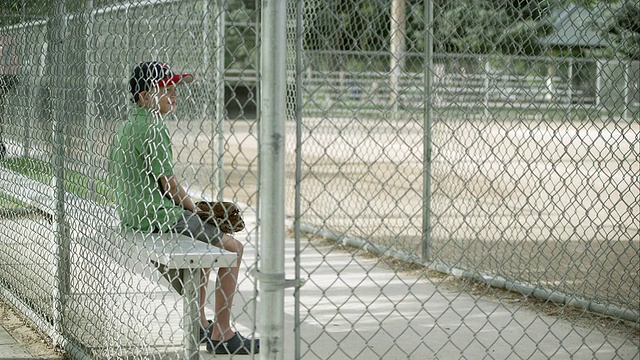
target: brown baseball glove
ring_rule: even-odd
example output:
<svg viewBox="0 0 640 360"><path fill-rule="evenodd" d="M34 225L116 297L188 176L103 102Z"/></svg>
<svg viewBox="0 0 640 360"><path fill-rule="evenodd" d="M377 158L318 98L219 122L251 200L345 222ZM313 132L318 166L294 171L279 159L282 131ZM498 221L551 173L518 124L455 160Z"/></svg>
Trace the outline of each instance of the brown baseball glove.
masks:
<svg viewBox="0 0 640 360"><path fill-rule="evenodd" d="M214 202L200 201L196 203L198 209L197 214L205 221L215 225L224 233L233 233L243 230L245 226L240 210L236 204L232 202Z"/></svg>

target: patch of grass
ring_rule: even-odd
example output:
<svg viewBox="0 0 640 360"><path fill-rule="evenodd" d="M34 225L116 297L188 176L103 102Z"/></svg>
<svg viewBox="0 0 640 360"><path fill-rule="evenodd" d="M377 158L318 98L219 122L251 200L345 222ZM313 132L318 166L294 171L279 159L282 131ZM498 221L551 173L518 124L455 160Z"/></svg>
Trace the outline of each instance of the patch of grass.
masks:
<svg viewBox="0 0 640 360"><path fill-rule="evenodd" d="M0 194L0 209L16 209L28 207L28 205L17 199L7 194L1 193Z"/></svg>
<svg viewBox="0 0 640 360"><path fill-rule="evenodd" d="M65 190L83 198L87 198L100 203L106 204L111 202L111 193L110 188L104 180L92 178L78 172L66 169L65 172ZM0 166L15 172L26 176L41 183L50 184L53 178L54 169L52 164L37 159L25 157L16 157L14 158L9 158L0 162Z"/></svg>
<svg viewBox="0 0 640 360"><path fill-rule="evenodd" d="M51 164L36 159L25 157L16 157L14 158L8 158L0 162L0 166L12 171L19 173L39 182L50 184L53 174L53 168Z"/></svg>

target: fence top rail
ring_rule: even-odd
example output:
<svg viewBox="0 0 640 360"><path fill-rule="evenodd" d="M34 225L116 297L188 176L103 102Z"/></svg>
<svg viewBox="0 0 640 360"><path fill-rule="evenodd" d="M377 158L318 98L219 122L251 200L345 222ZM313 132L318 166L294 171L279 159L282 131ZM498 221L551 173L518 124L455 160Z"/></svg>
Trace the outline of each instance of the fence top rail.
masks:
<svg viewBox="0 0 640 360"><path fill-rule="evenodd" d="M126 3L115 5L108 6L101 8L96 9L92 11L92 15L102 14L135 8L141 8L149 6L183 2L183 0L146 0L143 2L133 1Z"/></svg>
<svg viewBox="0 0 640 360"><path fill-rule="evenodd" d="M519 85L526 83L531 86L546 86L546 82L550 79L561 84L561 76L555 76L553 77L529 75L525 76L513 75L469 74L446 74L443 76L435 76L436 84L457 84L467 86L472 85L483 86L487 80L494 86L500 85L509 86ZM312 71L307 73L303 80L303 84L332 84L329 86L341 86L369 84L376 82L389 82L389 75L380 73L370 72L344 73L334 72ZM420 73L403 73L398 78L399 84L403 84L412 85L418 82L424 81L424 76ZM258 81L250 76L246 76L241 79L248 81ZM227 79L235 79L232 76Z"/></svg>
<svg viewBox="0 0 640 360"><path fill-rule="evenodd" d="M555 63L559 61L585 62L606 61L634 63L640 63L640 60L614 58L594 57L553 56L525 55L489 54L451 53L433 53L433 61L444 60L462 60L485 61L491 59L498 59L506 63L512 62L513 60L532 61L543 61ZM334 50L304 50L304 53L307 58L311 55L328 56L340 56L369 57L373 56L388 57L392 56L392 53L388 51L360 51ZM405 52L401 55L406 58L411 57L416 57L423 58L425 53L411 52Z"/></svg>

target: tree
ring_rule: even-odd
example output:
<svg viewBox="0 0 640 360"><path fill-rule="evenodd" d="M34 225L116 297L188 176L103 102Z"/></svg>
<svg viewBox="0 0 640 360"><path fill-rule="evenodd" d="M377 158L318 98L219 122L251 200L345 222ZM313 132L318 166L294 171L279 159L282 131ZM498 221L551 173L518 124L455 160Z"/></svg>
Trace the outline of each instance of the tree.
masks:
<svg viewBox="0 0 640 360"><path fill-rule="evenodd" d="M541 53L541 48L537 42L538 37L544 29L539 25L542 18L547 12L549 8L549 0L460 0L445 5L435 20L435 42L446 52L474 53L478 54L498 52L513 55L532 55Z"/></svg>
<svg viewBox="0 0 640 360"><path fill-rule="evenodd" d="M390 23L389 16L390 1L368 1L364 0L352 1L337 1L311 1L307 3L305 26L306 33L305 38L305 49L310 50L365 51L383 51L388 49L388 43Z"/></svg>
<svg viewBox="0 0 640 360"><path fill-rule="evenodd" d="M608 14L604 32L611 39L614 49L634 60L640 60L640 4L635 0L627 0L613 8L610 14Z"/></svg>
<svg viewBox="0 0 640 360"><path fill-rule="evenodd" d="M0 0L0 9L3 9L0 13L0 26L8 26L23 22L41 20L47 18L49 7L46 0Z"/></svg>

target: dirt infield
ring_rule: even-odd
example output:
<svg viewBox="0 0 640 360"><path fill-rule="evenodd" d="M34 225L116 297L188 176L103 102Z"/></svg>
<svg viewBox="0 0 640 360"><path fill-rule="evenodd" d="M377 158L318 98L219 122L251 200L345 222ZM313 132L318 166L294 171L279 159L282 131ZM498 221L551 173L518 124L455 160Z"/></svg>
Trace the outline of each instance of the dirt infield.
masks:
<svg viewBox="0 0 640 360"><path fill-rule="evenodd" d="M638 228L640 187L637 175L640 171L640 125L636 122L597 121L573 123L530 119L513 121L457 120L435 121L432 131L430 254L433 260L478 272L535 284L550 289L624 307L638 308L640 232ZM370 241L412 255L421 255L422 243L424 147L422 124L414 122L345 119L304 119L302 128L301 205L303 222ZM225 196L254 206L257 202L257 152L258 123L252 121L232 121L225 128ZM205 196L212 192L211 173L213 158L207 150L210 138L181 131L177 125L174 129L174 144L184 146L176 152L183 176L205 186L194 186ZM295 161L295 124L287 122L286 192L287 216L294 216Z"/></svg>
<svg viewBox="0 0 640 360"><path fill-rule="evenodd" d="M36 359L60 360L64 359L64 355L61 349L54 346L48 338L32 328L29 322L16 312L10 305L0 298L0 326L5 329L16 342L20 348L24 348L31 355ZM0 354L1 356L8 354Z"/></svg>

